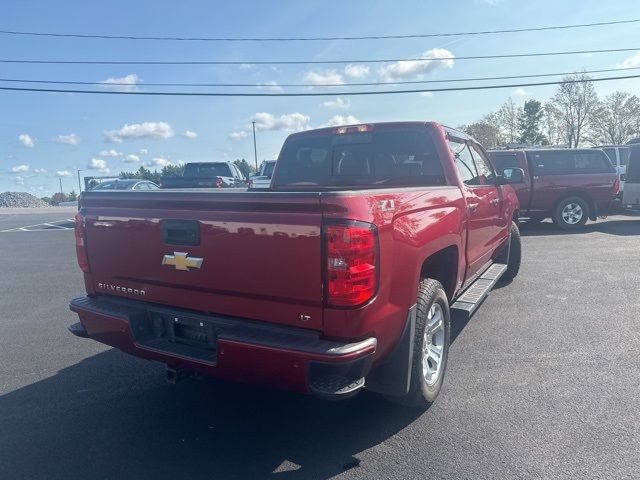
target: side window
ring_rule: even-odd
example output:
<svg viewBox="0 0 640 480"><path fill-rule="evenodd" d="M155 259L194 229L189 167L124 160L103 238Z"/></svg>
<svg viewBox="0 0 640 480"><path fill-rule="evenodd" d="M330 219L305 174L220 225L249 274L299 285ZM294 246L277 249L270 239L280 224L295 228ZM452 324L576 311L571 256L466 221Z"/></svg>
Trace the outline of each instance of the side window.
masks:
<svg viewBox="0 0 640 480"><path fill-rule="evenodd" d="M476 144L470 143L471 151L476 163L479 176L482 183L488 185L495 183L495 174L492 166L490 162L480 148Z"/></svg>
<svg viewBox="0 0 640 480"><path fill-rule="evenodd" d="M494 166L495 166L496 170L500 172L508 168L521 168L521 164L517 158L516 154L503 154L497 155L493 154L491 159Z"/></svg>
<svg viewBox="0 0 640 480"><path fill-rule="evenodd" d="M619 150L620 160L620 164L621 166L625 166L627 165L630 154L630 148L620 148Z"/></svg>
<svg viewBox="0 0 640 480"><path fill-rule="evenodd" d="M615 168L617 165L616 153L615 148L604 148L601 150L603 150L611 162L611 163Z"/></svg>
<svg viewBox="0 0 640 480"><path fill-rule="evenodd" d="M469 149L465 142L453 140L449 139L448 143L455 160L455 164L462 180L467 185L481 185L473 158Z"/></svg>

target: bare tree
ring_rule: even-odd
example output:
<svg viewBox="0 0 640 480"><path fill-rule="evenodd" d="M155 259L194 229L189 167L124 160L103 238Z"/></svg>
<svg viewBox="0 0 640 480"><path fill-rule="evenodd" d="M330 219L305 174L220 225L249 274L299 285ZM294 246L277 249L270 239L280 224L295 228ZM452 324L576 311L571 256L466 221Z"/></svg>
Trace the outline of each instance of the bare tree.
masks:
<svg viewBox="0 0 640 480"><path fill-rule="evenodd" d="M543 128L543 132L551 145L559 146L564 144L566 137L566 135L561 125L561 117L560 112L556 106L552 102L548 102L544 105Z"/></svg>
<svg viewBox="0 0 640 480"><path fill-rule="evenodd" d="M573 148L578 147L589 126L598 107L598 99L590 76L583 73L579 73L563 77L563 82L569 82L560 84L557 92L552 99L559 112L560 128L563 129L569 148Z"/></svg>
<svg viewBox="0 0 640 480"><path fill-rule="evenodd" d="M495 115L505 140L508 143L513 143L518 142L521 135L519 120L522 114L522 108L517 106L510 96L507 101L503 103Z"/></svg>
<svg viewBox="0 0 640 480"><path fill-rule="evenodd" d="M496 118L496 114L492 113L484 116L482 119L469 125L462 126L459 129L472 136L487 149L498 148L503 142L503 140L498 120Z"/></svg>
<svg viewBox="0 0 640 480"><path fill-rule="evenodd" d="M620 91L616 91L606 97L603 101L599 102L598 108L594 114L591 130L590 140L597 144L612 144L616 145L623 144L634 136L640 114L640 98L627 92Z"/></svg>

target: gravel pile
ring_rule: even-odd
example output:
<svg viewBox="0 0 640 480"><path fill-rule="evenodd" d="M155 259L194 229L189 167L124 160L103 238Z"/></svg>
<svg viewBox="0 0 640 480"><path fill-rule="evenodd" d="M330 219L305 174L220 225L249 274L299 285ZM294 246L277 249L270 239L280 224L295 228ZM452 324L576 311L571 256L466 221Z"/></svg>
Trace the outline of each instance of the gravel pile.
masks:
<svg viewBox="0 0 640 480"><path fill-rule="evenodd" d="M37 208L50 207L50 205L34 196L25 192L5 192L0 194L0 208Z"/></svg>

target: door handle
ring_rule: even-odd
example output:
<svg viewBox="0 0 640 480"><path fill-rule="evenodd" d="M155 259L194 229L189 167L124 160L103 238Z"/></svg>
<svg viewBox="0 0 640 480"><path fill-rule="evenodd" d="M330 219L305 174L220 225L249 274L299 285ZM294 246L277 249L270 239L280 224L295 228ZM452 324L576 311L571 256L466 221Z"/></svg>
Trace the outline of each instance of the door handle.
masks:
<svg viewBox="0 0 640 480"><path fill-rule="evenodd" d="M499 199L491 199L490 202L492 206L497 206L499 203Z"/></svg>
<svg viewBox="0 0 640 480"><path fill-rule="evenodd" d="M468 204L468 207L470 214L474 214L477 210L478 206L477 202L476 204Z"/></svg>

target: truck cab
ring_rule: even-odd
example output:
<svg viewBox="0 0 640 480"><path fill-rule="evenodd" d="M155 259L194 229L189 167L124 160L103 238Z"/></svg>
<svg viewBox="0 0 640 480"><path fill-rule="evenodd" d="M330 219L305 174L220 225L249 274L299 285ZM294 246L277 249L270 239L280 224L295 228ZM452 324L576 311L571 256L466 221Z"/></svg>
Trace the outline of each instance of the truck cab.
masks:
<svg viewBox="0 0 640 480"><path fill-rule="evenodd" d="M520 215L532 222L537 222L550 217L558 227L569 230L581 227L589 219L594 220L609 213L618 194L620 182L616 172L608 158L602 150L594 149L528 149L526 150L493 150L488 153L499 172L506 168L520 167L524 173L524 182L513 185L520 203Z"/></svg>

